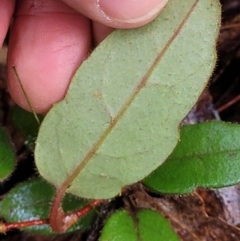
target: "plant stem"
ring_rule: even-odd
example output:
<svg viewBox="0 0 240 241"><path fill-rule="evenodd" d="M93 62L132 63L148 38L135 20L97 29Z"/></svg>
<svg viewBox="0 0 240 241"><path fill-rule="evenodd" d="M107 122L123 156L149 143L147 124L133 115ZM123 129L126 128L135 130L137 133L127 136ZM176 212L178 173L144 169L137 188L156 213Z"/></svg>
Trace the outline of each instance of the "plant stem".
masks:
<svg viewBox="0 0 240 241"><path fill-rule="evenodd" d="M49 219L39 219L35 220L18 222L14 223L1 223L0 221L0 233L5 233L12 229L19 229L33 226L40 225L50 224L50 225L55 232L64 232L74 224L81 218L87 214L94 208L103 202L101 201L103 200L96 200L78 210L65 215L64 215L63 211L59 213L61 213L61 220L57 220L58 223L57 223L56 227L58 227L59 221L63 224L59 229L61 230L56 230L52 227L51 218ZM56 218L60 218L60 214L57 214ZM51 213L50 218L52 214L53 213Z"/></svg>
<svg viewBox="0 0 240 241"><path fill-rule="evenodd" d="M0 233L5 233L10 230L13 229L17 229L29 227L38 225L42 225L47 224L49 223L49 219L39 219L37 220L25 221L13 223L0 223Z"/></svg>
<svg viewBox="0 0 240 241"><path fill-rule="evenodd" d="M15 66L14 64L13 66L12 66L17 79L19 83L24 95L31 110L31 111L33 114L38 124L39 125L40 125L40 121L31 103L29 96L28 96L26 91L25 90L19 75Z"/></svg>
<svg viewBox="0 0 240 241"><path fill-rule="evenodd" d="M53 231L59 233L64 232L74 224L81 218L84 216L94 208L103 202L103 200L96 200L87 205L79 210L69 214L64 214L64 212L61 205L61 202L63 198L65 192L60 189L56 194L55 198L53 202L50 214L49 222L51 227Z"/></svg>

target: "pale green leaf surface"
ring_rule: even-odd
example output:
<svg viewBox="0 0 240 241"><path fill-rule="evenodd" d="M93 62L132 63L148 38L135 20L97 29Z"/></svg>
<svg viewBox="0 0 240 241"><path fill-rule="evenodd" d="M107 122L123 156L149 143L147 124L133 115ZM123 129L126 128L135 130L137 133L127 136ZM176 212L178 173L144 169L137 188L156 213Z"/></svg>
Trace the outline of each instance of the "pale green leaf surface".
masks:
<svg viewBox="0 0 240 241"><path fill-rule="evenodd" d="M164 193L191 193L195 188L200 187L208 188L215 187L220 187L232 185L240 182L240 125L221 122L208 122L189 126L183 126L181 129L181 140L178 144L173 152L165 162L147 178L143 182L145 185L153 190Z"/></svg>
<svg viewBox="0 0 240 241"><path fill-rule="evenodd" d="M2 181L10 175L13 171L14 170L16 157L14 148L12 143L9 137L5 131L5 130L0 127L0 182Z"/></svg>
<svg viewBox="0 0 240 241"><path fill-rule="evenodd" d="M179 137L178 125L194 104L205 86L215 64L215 42L218 32L220 17L220 7L217 0L170 0L167 6L159 16L151 23L144 27L132 30L118 30L111 34L91 55L81 66L77 71L66 97L63 101L55 105L45 118L42 124L37 141L35 155L37 167L41 175L58 188L65 180L69 187L67 192L83 197L97 199L113 197L121 192L122 187L141 180L160 165L169 155L177 143Z"/></svg>
<svg viewBox="0 0 240 241"><path fill-rule="evenodd" d="M8 193L4 197L0 202L0 216L8 222L18 222L49 218L51 203L55 194L55 189L50 184L40 178L36 178L19 184ZM87 201L68 194L65 197L63 201L63 208L65 212L78 210L80 208L88 204ZM91 227L92 221L94 220L96 212L93 210L84 217L77 222L78 223L66 232L71 232L75 230L83 229L87 229ZM44 234L46 235L53 234L52 228L48 225L39 225L26 228L23 229L28 232Z"/></svg>
<svg viewBox="0 0 240 241"><path fill-rule="evenodd" d="M180 240L172 229L170 225L167 220L158 213L154 211L147 209L143 209L138 211L134 220L127 211L117 211L109 218L104 226L103 230L101 234L100 241L145 241L157 241L161 240L174 241L178 241Z"/></svg>

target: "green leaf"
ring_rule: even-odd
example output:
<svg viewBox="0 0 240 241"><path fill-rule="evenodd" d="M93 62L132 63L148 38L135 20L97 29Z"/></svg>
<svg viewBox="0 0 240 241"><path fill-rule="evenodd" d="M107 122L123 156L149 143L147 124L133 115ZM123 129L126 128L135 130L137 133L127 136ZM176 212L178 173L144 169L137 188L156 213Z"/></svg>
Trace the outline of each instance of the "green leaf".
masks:
<svg viewBox="0 0 240 241"><path fill-rule="evenodd" d="M136 241L137 239L137 233L135 229L135 225L133 220L129 213L126 211L118 211L113 214L110 217L107 221L101 233L100 241L106 241L104 240L112 241L110 240L119 241L124 240L132 241Z"/></svg>
<svg viewBox="0 0 240 241"><path fill-rule="evenodd" d="M156 170L148 177L143 182L146 186L153 190L164 193L190 193L197 187L202 187L206 188L215 187L220 187L232 185L240 182L240 125L221 122L208 122L205 123L187 126L183 126L181 129L181 140L176 147L165 163Z"/></svg>
<svg viewBox="0 0 240 241"><path fill-rule="evenodd" d="M2 181L10 175L13 171L14 170L16 157L14 148L12 143L9 137L5 131L5 130L0 127L0 181Z"/></svg>
<svg viewBox="0 0 240 241"><path fill-rule="evenodd" d="M154 211L147 209L143 209L138 211L134 220L127 211L118 211L113 214L107 221L105 225L101 234L100 241L139 241L137 240L146 241L150 241L148 240L155 241L163 240L172 241L178 241L180 240L174 232L171 227L167 220L158 213Z"/></svg>
<svg viewBox="0 0 240 241"><path fill-rule="evenodd" d="M197 100L214 68L216 58L215 53L215 41L218 34L220 15L220 7L217 0L170 0L163 12L152 22L144 27L131 30L118 30L111 34L78 69L65 99L54 106L45 118L41 126L36 145L35 155L37 168L42 176L57 187L68 186L67 192L83 197L95 199L110 198L120 193L123 187L143 179L163 162L172 151L178 141L179 136L178 125Z"/></svg>
<svg viewBox="0 0 240 241"><path fill-rule="evenodd" d="M25 144L32 150L34 150L36 140L39 128L39 125L33 114L33 113L28 112L17 106L14 106L12 110L11 111L11 115L13 123L19 130L22 134L25 139ZM43 117L39 115L38 114L38 118L42 121Z"/></svg>
<svg viewBox="0 0 240 241"><path fill-rule="evenodd" d="M50 185L40 178L36 178L25 182L18 185L9 192L0 203L0 215L8 222L19 222L40 219L44 219L49 218L49 214L51 206L51 203L55 194L55 189ZM87 204L87 201L68 194L67 194L63 201L63 207L64 211L73 211L79 209ZM89 229L95 216L95 211L91 211L91 212L81 219L77 224L67 231L68 232L81 229ZM26 228L23 229L29 232L44 234L54 234L49 225L40 225Z"/></svg>

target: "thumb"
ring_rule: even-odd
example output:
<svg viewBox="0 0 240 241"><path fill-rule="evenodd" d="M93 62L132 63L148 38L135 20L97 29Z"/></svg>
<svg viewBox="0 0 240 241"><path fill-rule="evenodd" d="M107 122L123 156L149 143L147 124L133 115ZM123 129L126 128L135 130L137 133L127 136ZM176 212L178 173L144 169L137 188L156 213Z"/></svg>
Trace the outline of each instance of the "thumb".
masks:
<svg viewBox="0 0 240 241"><path fill-rule="evenodd" d="M115 28L129 28L138 27L146 24L156 17L166 4L168 0L121 0L62 0L76 10L80 12L91 19L101 23L107 26Z"/></svg>

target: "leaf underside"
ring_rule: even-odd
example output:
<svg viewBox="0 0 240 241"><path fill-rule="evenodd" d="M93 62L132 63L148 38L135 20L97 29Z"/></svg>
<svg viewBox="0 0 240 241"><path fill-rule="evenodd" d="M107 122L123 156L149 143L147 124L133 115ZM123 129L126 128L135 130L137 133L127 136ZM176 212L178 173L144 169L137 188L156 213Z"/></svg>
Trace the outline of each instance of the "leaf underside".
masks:
<svg viewBox="0 0 240 241"><path fill-rule="evenodd" d="M64 100L54 106L45 118L41 126L36 145L35 157L38 170L42 176L58 188L64 183L69 187L66 191L81 197L96 199L110 198L120 193L123 187L138 181L145 177L165 161L177 143L179 138L178 125L197 100L211 74L215 64L215 43L218 32L220 19L220 7L217 0L170 0L163 12L152 22L144 27L131 30L118 30L112 33L91 55L81 66L77 71Z"/></svg>
<svg viewBox="0 0 240 241"><path fill-rule="evenodd" d="M189 193L198 187L210 188L228 186L240 182L240 125L221 122L210 122L189 126L183 126L181 129L181 140L164 164L162 165L143 181L145 185L153 190L163 193L180 194Z"/></svg>
<svg viewBox="0 0 240 241"><path fill-rule="evenodd" d="M166 219L156 212L148 209L142 209L136 213L135 219L126 211L117 211L109 218L104 226L103 230L101 234L100 241L108 241L112 240L117 241L126 241L124 240L133 241L139 241L137 240L146 241L157 241L161 240L176 241L180 240L174 232Z"/></svg>

